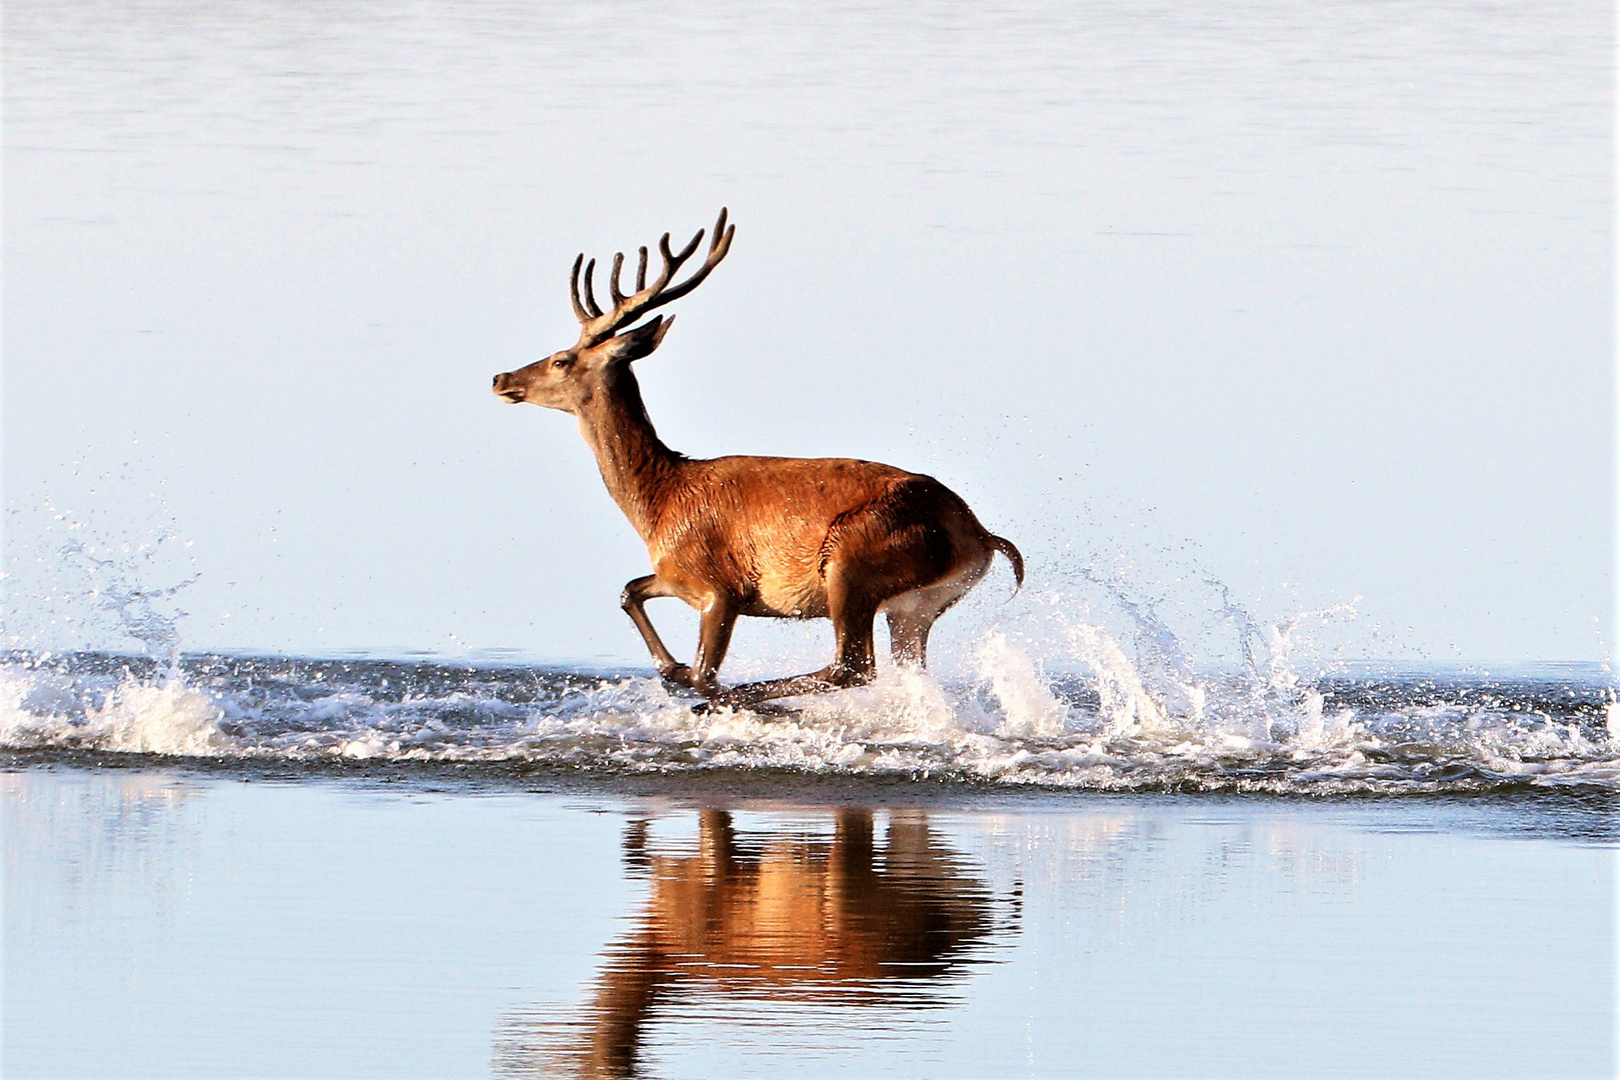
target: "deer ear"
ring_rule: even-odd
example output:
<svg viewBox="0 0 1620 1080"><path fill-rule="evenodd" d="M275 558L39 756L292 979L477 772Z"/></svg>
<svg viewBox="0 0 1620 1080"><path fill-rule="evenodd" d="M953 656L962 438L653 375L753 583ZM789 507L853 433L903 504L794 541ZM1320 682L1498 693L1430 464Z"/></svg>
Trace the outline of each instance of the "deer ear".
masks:
<svg viewBox="0 0 1620 1080"><path fill-rule="evenodd" d="M647 323L618 335L599 346L606 363L627 363L646 357L658 347L674 320L673 316L659 316Z"/></svg>

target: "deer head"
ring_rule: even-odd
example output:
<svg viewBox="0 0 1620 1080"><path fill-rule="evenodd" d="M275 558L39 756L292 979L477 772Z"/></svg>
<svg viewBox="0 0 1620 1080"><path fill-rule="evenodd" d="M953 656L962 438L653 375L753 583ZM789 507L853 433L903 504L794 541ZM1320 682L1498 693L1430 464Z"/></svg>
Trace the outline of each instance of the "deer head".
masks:
<svg viewBox="0 0 1620 1080"><path fill-rule="evenodd" d="M648 248L640 247L634 293L623 295L620 282L624 253L615 254L609 282L612 306L604 313L594 295L595 258L586 263L582 252L574 261L571 277L571 302L582 329L576 344L517 370L494 376L493 392L511 403L527 402L574 414L599 391L615 369L654 352L673 323L673 317L655 316L650 321L631 327L640 317L693 291L728 253L735 227L727 225L727 209L721 209L703 266L679 284L670 284L685 262L695 253L706 232L701 229L680 252L672 252L668 232L658 242L664 268L650 286L647 282ZM581 293L582 263L584 289Z"/></svg>

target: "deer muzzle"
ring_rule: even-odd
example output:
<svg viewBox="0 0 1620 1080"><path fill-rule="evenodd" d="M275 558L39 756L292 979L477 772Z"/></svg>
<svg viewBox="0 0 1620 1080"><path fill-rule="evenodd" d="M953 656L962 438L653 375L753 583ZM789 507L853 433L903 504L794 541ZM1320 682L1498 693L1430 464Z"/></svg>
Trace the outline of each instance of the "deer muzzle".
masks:
<svg viewBox="0 0 1620 1080"><path fill-rule="evenodd" d="M494 376L493 383L493 393L511 403L522 403L525 399L525 392L521 386L511 384L509 380L510 373L501 373Z"/></svg>

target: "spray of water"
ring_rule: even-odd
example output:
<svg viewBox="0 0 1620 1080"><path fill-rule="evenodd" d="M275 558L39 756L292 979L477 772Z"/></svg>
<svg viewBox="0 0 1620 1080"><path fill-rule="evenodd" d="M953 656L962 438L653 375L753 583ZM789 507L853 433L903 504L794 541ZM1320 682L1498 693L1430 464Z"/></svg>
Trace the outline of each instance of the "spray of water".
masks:
<svg viewBox="0 0 1620 1080"><path fill-rule="evenodd" d="M1168 601L1091 567L1077 578L1084 591L1031 590L976 633L964 661L930 673L887 667L870 686L798 701L786 712L724 709L702 714L654 677L591 678L565 672L261 659L182 659L176 597L190 581L154 588L133 577L145 560L75 539L59 551L88 581L83 597L151 658L144 666L98 654L17 656L0 667L0 748L205 756L528 764L597 770L784 769L807 773L927 776L1111 790L1229 790L1291 792L1482 790L1505 784L1620 786L1620 706L1613 695L1518 701L1507 691L1465 687L1450 696L1422 687L1347 694L1313 644L1315 630L1356 616L1349 603L1265 620L1246 610L1219 581L1200 579L1212 592L1201 613L1227 632L1237 664L1198 661L1164 613Z"/></svg>
<svg viewBox="0 0 1620 1080"><path fill-rule="evenodd" d="M181 594L199 579L189 547L160 504L154 507L159 520L145 536L108 541L85 517L45 499L22 521L17 508L10 510L16 535L31 537L33 541L6 552L11 568L5 579L4 630L12 651L36 656L63 650L121 651L133 640L145 656L161 664L164 678L178 675L181 641L177 626L187 613L177 603Z"/></svg>
<svg viewBox="0 0 1620 1080"><path fill-rule="evenodd" d="M103 611L111 615L122 634L139 642L144 653L162 665L162 675L165 680L180 678L181 639L177 624L187 613L171 603L179 594L197 580L196 575L166 587L142 586L131 574L131 568L110 553L98 555L98 549L74 537L61 546L59 554L64 561L78 564L93 582L87 595ZM155 542L154 547L171 538L163 537Z"/></svg>
<svg viewBox="0 0 1620 1080"><path fill-rule="evenodd" d="M0 671L0 739L13 746L63 735L64 744L117 752L194 756L215 753L225 745L217 726L224 713L213 697L188 685L182 664L181 620L187 615L176 600L199 577L194 571L176 581L167 554L190 546L171 528L159 528L143 539L111 542L97 536L84 520L47 502L43 506L53 527L43 531L42 550L36 554L35 596L22 598L15 582L8 582L6 635L12 646L12 659ZM52 669L53 649L32 647L43 638L57 646L64 635L80 645L116 647L133 640L153 667L138 674L126 665L116 673L87 678L66 678ZM33 610L33 625L18 625L18 609ZM160 573L170 576L169 584L150 583Z"/></svg>

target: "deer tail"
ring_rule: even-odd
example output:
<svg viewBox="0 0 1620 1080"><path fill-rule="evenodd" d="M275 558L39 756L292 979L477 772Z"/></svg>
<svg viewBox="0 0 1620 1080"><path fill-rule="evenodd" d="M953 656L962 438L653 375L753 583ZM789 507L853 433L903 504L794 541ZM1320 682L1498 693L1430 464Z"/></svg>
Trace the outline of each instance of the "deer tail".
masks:
<svg viewBox="0 0 1620 1080"><path fill-rule="evenodd" d="M1007 558L1014 573L1016 582L1015 595L1018 588L1022 587L1025 575L1024 560L1018 548L1010 541L1002 537L992 535L988 538L992 546Z"/></svg>

